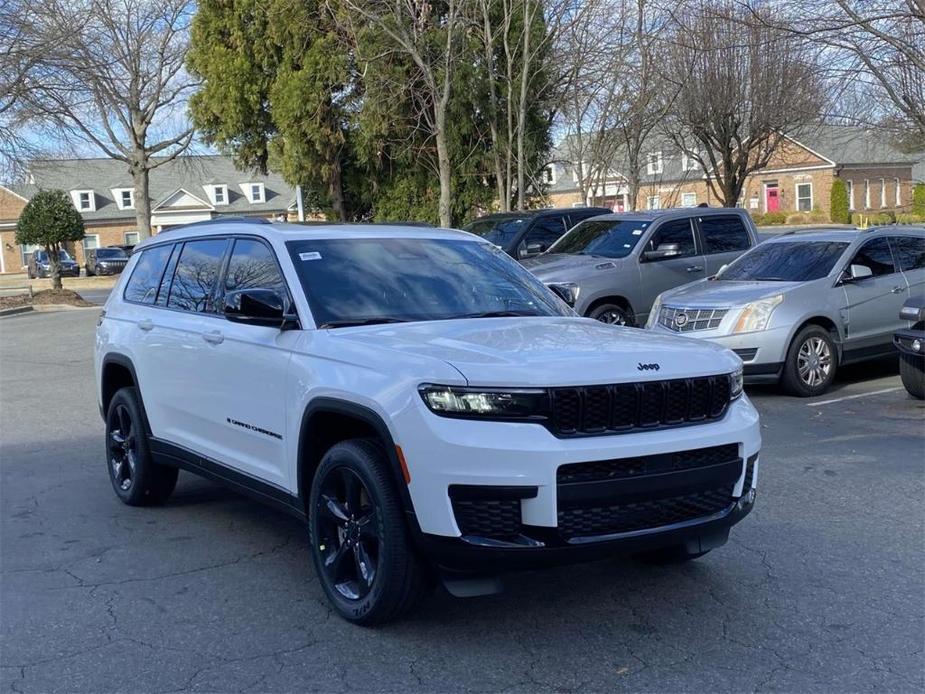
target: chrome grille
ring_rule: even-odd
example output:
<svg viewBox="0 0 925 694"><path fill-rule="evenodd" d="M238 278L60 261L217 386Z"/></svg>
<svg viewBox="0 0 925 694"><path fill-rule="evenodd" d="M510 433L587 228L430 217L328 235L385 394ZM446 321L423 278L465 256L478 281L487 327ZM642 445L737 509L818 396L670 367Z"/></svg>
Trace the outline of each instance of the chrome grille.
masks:
<svg viewBox="0 0 925 694"><path fill-rule="evenodd" d="M729 309L704 309L663 306L660 310L658 321L660 325L676 332L688 332L717 329L721 322L727 313Z"/></svg>

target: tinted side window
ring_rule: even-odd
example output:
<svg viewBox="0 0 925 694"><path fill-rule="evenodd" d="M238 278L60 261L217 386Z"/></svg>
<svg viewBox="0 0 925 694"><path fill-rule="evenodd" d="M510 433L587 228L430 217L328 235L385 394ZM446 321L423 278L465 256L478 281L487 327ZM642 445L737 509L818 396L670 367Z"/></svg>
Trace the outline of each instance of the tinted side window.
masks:
<svg viewBox="0 0 925 694"><path fill-rule="evenodd" d="M646 246L646 251L654 251L666 254L660 259L691 256L696 252L692 227L689 219L683 219L666 222L656 229Z"/></svg>
<svg viewBox="0 0 925 694"><path fill-rule="evenodd" d="M857 253L851 263L866 266L872 270L873 276L878 276L887 275L896 272L888 241L887 238L883 237L866 242Z"/></svg>
<svg viewBox="0 0 925 694"><path fill-rule="evenodd" d="M256 288L272 289L284 294L286 293L286 286L278 267L275 256L270 248L263 243L253 239L237 239L235 243L229 263L224 284L225 291L231 291Z"/></svg>
<svg viewBox="0 0 925 694"><path fill-rule="evenodd" d="M700 218L700 226L706 254L721 253L748 249L751 245L747 230L740 217L733 215L727 216L713 216Z"/></svg>
<svg viewBox="0 0 925 694"><path fill-rule="evenodd" d="M167 306L175 309L203 313L209 313L214 311L213 301L215 284L219 273L223 256L228 243L226 239L208 239L185 243L179 257L170 290Z"/></svg>
<svg viewBox="0 0 925 694"><path fill-rule="evenodd" d="M159 285L172 250L174 245L167 244L142 251L124 291L124 297L126 301L149 304L153 304L156 299Z"/></svg>
<svg viewBox="0 0 925 694"><path fill-rule="evenodd" d="M542 250L546 250L562 236L566 232L564 217L557 217L544 218L537 220L524 237L522 243L522 247L525 251L527 245L535 244L539 244L543 247Z"/></svg>
<svg viewBox="0 0 925 694"><path fill-rule="evenodd" d="M916 237L892 237L890 241L896 254L901 269L905 271L915 269L920 269L925 268L925 237L920 238Z"/></svg>

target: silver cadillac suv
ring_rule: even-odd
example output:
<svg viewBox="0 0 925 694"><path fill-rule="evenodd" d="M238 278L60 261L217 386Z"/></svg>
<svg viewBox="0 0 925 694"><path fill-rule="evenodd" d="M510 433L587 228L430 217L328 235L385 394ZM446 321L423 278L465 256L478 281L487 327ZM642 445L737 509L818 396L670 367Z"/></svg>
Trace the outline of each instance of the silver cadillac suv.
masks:
<svg viewBox="0 0 925 694"><path fill-rule="evenodd" d="M714 276L661 294L646 325L654 331L712 340L734 350L743 361L747 382L779 382L785 391L802 397L821 394L829 388L840 365L893 354L892 333L911 324L898 317L905 299L925 293L925 228L892 226L863 230L814 230L785 234L762 243Z"/></svg>

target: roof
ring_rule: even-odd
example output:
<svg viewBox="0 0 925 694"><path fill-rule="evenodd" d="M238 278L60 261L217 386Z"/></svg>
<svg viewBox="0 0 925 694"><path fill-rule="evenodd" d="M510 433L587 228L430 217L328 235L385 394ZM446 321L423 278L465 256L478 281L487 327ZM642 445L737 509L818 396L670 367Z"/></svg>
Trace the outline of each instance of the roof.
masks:
<svg viewBox="0 0 925 694"><path fill-rule="evenodd" d="M203 185L227 184L228 205L215 205L215 212L222 214L265 214L286 210L294 200L295 191L277 174L262 175L237 169L230 157L218 155L190 155L177 158L151 170L149 182L152 211L180 189L204 201L209 200ZM92 190L95 195L96 210L81 212L86 221L134 218L134 209L120 209L114 200L113 189L133 189L133 182L126 163L108 158L86 159L36 160L29 166L30 184L11 186L13 191L29 199L37 190L60 189L67 191L80 190ZM264 183L264 202L251 203L239 187L247 183Z"/></svg>
<svg viewBox="0 0 925 694"><path fill-rule="evenodd" d="M219 236L229 234L251 234L281 242L310 239L354 239L397 238L460 240L489 243L477 236L460 230L397 224L321 224L307 225L295 223L270 222L264 219L230 218L216 218L211 220L173 227L147 239L135 248L139 248L164 242L172 242L192 237L209 236Z"/></svg>
<svg viewBox="0 0 925 694"><path fill-rule="evenodd" d="M607 208L592 206L546 208L493 213L481 216L471 221L529 218L555 213L564 214L586 211L590 210L605 213L611 211Z"/></svg>
<svg viewBox="0 0 925 694"><path fill-rule="evenodd" d="M854 241L860 234L865 237L875 234L906 235L925 235L925 227L920 226L900 225L894 224L863 229L851 228L832 229L832 228L801 229L776 235L766 239L763 243L771 243L788 241Z"/></svg>
<svg viewBox="0 0 925 694"><path fill-rule="evenodd" d="M743 208L713 207L676 207L674 208L665 208L654 210L644 210L603 214L591 219L598 220L615 220L651 221L678 216L711 216L727 214L737 214L743 216L747 214Z"/></svg>
<svg viewBox="0 0 925 694"><path fill-rule="evenodd" d="M925 158L925 154L915 155L904 152L897 148L883 132L852 126L826 125L814 125L793 133L792 138L796 141L841 166L885 164L916 164L920 159Z"/></svg>

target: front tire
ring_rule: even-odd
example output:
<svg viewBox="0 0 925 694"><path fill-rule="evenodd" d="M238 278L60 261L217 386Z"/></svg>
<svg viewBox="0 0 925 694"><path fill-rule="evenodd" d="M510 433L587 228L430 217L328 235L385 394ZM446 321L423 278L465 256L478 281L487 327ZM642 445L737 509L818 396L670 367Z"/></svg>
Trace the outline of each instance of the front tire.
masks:
<svg viewBox="0 0 925 694"><path fill-rule="evenodd" d="M381 446L372 440L354 439L335 444L324 456L314 476L309 501L309 532L312 557L319 580L329 601L344 619L360 625L376 625L395 619L411 608L423 592L425 585L423 569L414 553L406 527L400 499L391 479L387 457Z"/></svg>
<svg viewBox="0 0 925 694"><path fill-rule="evenodd" d="M106 442L107 466L114 491L122 502L131 506L161 505L169 498L176 484L178 473L178 468L158 464L152 458L137 389L133 387L125 387L116 392L109 405L106 421Z"/></svg>
<svg viewBox="0 0 925 694"><path fill-rule="evenodd" d="M913 397L919 399L925 399L925 357L917 357L913 355L904 353L900 353L900 374L903 385L909 394Z"/></svg>
<svg viewBox="0 0 925 694"><path fill-rule="evenodd" d="M834 380L837 368L837 351L830 332L819 325L808 325L799 332L791 343L783 369L781 380L781 387L788 394L800 397L811 397L821 395L829 389Z"/></svg>
<svg viewBox="0 0 925 694"><path fill-rule="evenodd" d="M606 303L598 306L588 313L588 317L607 324L622 326L633 326L632 318L626 309L616 304Z"/></svg>

